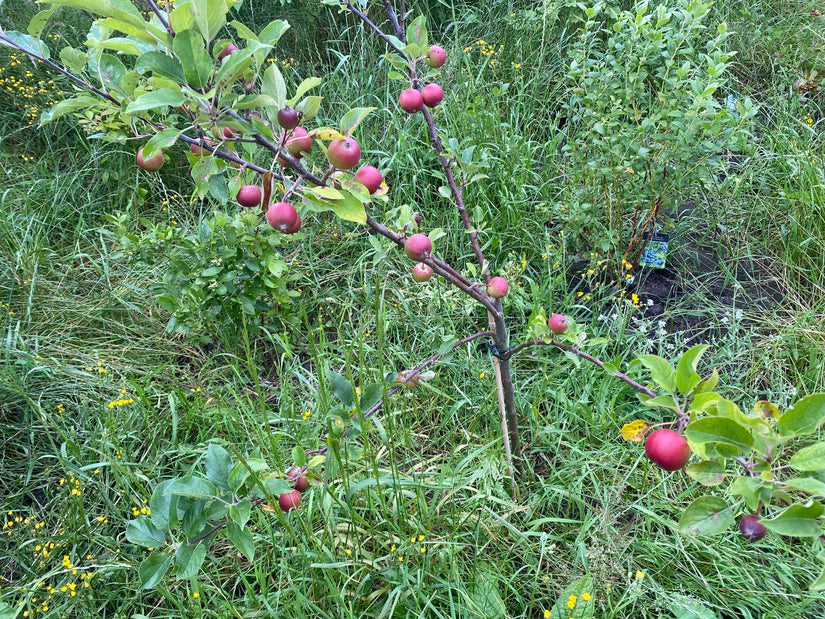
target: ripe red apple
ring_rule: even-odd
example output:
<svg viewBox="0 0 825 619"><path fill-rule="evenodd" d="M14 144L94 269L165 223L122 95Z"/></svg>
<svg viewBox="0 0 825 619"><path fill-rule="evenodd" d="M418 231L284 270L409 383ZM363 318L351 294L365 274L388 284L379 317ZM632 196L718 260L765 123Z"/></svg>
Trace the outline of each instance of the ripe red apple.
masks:
<svg viewBox="0 0 825 619"><path fill-rule="evenodd" d="M262 190L256 185L244 185L238 190L237 199L238 203L246 207L252 207L261 205L262 195Z"/></svg>
<svg viewBox="0 0 825 619"><path fill-rule="evenodd" d="M741 518L738 524L739 530L743 537L750 542L755 542L764 538L767 533L767 528L759 522L759 516L755 514L751 514Z"/></svg>
<svg viewBox="0 0 825 619"><path fill-rule="evenodd" d="M439 68L445 64L446 60L446 52L441 46L432 45L425 57L425 61L431 68Z"/></svg>
<svg viewBox="0 0 825 619"><path fill-rule="evenodd" d="M233 139L237 136L237 132L233 128L229 127L224 127L222 131L222 134L225 139Z"/></svg>
<svg viewBox="0 0 825 619"><path fill-rule="evenodd" d="M507 281L504 277L496 276L491 279L486 290L490 296L498 299L503 298L507 294L509 286Z"/></svg>
<svg viewBox="0 0 825 619"><path fill-rule="evenodd" d="M284 158L279 154L280 155L276 155L276 159L277 163L285 168L292 168L292 165ZM299 162L301 159L301 155L295 155L295 160L296 158Z"/></svg>
<svg viewBox="0 0 825 619"><path fill-rule="evenodd" d="M295 467L288 472L288 477L296 479L295 480L293 487L296 491L302 492L306 491L310 486L309 480L305 474L301 472L301 467Z"/></svg>
<svg viewBox="0 0 825 619"><path fill-rule="evenodd" d="M143 156L143 149L140 149L137 153L137 165L141 168L148 171L157 171L164 165L164 156L162 152L159 153L150 159L145 160Z"/></svg>
<svg viewBox="0 0 825 619"><path fill-rule="evenodd" d="M294 490L280 495L278 501L279 507L285 512L289 512L291 509L300 507L302 494L299 490Z"/></svg>
<svg viewBox="0 0 825 619"><path fill-rule="evenodd" d="M195 155L201 157L209 156L213 153L211 151L197 144L190 144L190 152ZM205 140L205 144L209 146L213 146L213 143L209 140Z"/></svg>
<svg viewBox="0 0 825 619"><path fill-rule="evenodd" d="M285 233L291 233L298 229L293 230L297 225L300 229L300 218L296 210L292 204L282 202L278 202L270 205L267 210L266 217L269 224L275 229Z"/></svg>
<svg viewBox="0 0 825 619"><path fill-rule="evenodd" d="M414 266L412 271L413 277L417 282L426 282L432 277L433 273L433 269L429 266L421 262L419 262Z"/></svg>
<svg viewBox="0 0 825 619"><path fill-rule="evenodd" d="M299 120L298 112L294 109L290 107L281 108L277 113L277 120L279 125L286 130L290 130L297 127Z"/></svg>
<svg viewBox="0 0 825 619"><path fill-rule="evenodd" d="M223 59L239 49L234 44L230 43L224 47L218 55L218 59L222 60Z"/></svg>
<svg viewBox="0 0 825 619"><path fill-rule="evenodd" d="M401 383L407 389L414 389L418 385L420 378L418 374L415 375L405 382L405 375L399 375L396 380L396 381Z"/></svg>
<svg viewBox="0 0 825 619"><path fill-rule="evenodd" d="M424 104L431 108L440 104L444 96L443 89L438 84L432 83L426 86L422 89L421 94Z"/></svg>
<svg viewBox="0 0 825 619"><path fill-rule="evenodd" d="M327 157L330 163L335 167L339 169L346 170L353 168L358 164L361 156L361 150L359 145L351 136L344 139L333 140L329 145L327 153Z"/></svg>
<svg viewBox="0 0 825 619"><path fill-rule="evenodd" d="M404 249L406 254L410 259L419 261L421 260L432 251L432 244L429 238L424 234L418 233L409 237L405 243Z"/></svg>
<svg viewBox="0 0 825 619"><path fill-rule="evenodd" d="M419 112L422 109L424 102L421 92L415 89L410 88L403 91L399 97L399 103L402 109L409 113Z"/></svg>
<svg viewBox="0 0 825 619"><path fill-rule="evenodd" d="M302 221L299 213L297 219L293 226L283 231L285 235L286 234L292 234L296 233L300 230Z"/></svg>
<svg viewBox="0 0 825 619"><path fill-rule="evenodd" d="M312 146L312 138L308 137L308 132L305 128L298 126L293 129L291 137L287 138L286 147L287 149L292 155L297 156L303 153L310 153Z"/></svg>
<svg viewBox="0 0 825 619"><path fill-rule="evenodd" d="M379 170L373 166L369 165L364 165L354 174L354 180L366 187L370 194L374 194L380 186L383 179Z"/></svg>
<svg viewBox="0 0 825 619"><path fill-rule="evenodd" d="M646 438L645 449L647 455L655 464L668 471L674 471L683 468L688 462L690 455L690 450L686 441L678 432L668 429L657 429Z"/></svg>
<svg viewBox="0 0 825 619"><path fill-rule="evenodd" d="M554 333L559 334L566 332L568 328L568 324L567 320L565 316L561 314L555 314L549 319L548 324L549 327Z"/></svg>

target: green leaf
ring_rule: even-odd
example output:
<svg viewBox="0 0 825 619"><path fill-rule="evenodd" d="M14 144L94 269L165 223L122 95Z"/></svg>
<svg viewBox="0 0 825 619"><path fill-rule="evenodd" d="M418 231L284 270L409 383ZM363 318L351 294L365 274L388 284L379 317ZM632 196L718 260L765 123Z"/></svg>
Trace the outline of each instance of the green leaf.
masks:
<svg viewBox="0 0 825 619"><path fill-rule="evenodd" d="M156 553L152 553L139 565L138 572L141 581L143 589L153 589L160 581L168 570L171 565L172 557L168 555Z"/></svg>
<svg viewBox="0 0 825 619"><path fill-rule="evenodd" d="M175 575L177 579L184 580L195 576L199 571L205 559L207 552L206 544L203 541L193 545L187 544L181 544L176 551L174 558L175 563L178 569Z"/></svg>
<svg viewBox="0 0 825 619"><path fill-rule="evenodd" d="M245 499L236 504L229 505L229 513L230 517L239 527L244 528L247 522L249 521L251 513L251 502Z"/></svg>
<svg viewBox="0 0 825 619"><path fill-rule="evenodd" d="M683 533L693 533L701 535L716 535L725 532L734 521L733 511L721 497L713 496L704 496L695 500L687 507L678 524L678 529Z"/></svg>
<svg viewBox="0 0 825 619"><path fill-rule="evenodd" d="M239 37L245 40L250 41L260 42L260 38L249 28L240 21L235 20L229 23L236 31Z"/></svg>
<svg viewBox="0 0 825 619"><path fill-rule="evenodd" d="M504 619L508 616L505 604L501 597L500 589L502 589L500 571L488 563L479 561L474 567L473 578L468 589L468 594L477 607L484 610L484 616L488 619Z"/></svg>
<svg viewBox="0 0 825 619"><path fill-rule="evenodd" d="M128 541L137 545L149 548L155 548L161 546L166 540L166 536L164 532L154 526L148 517L142 516L128 521L125 534Z"/></svg>
<svg viewBox="0 0 825 619"><path fill-rule="evenodd" d="M811 434L825 421L825 393L815 393L799 400L779 418L777 427L781 435L787 437Z"/></svg>
<svg viewBox="0 0 825 619"><path fill-rule="evenodd" d="M324 97L316 96L310 96L305 98L300 102L294 106L295 110L302 114L302 122L305 122L315 117L320 109L320 104Z"/></svg>
<svg viewBox="0 0 825 619"><path fill-rule="evenodd" d="M825 482L813 477L790 478L783 483L789 488L799 490L811 495L816 495L821 497L825 497Z"/></svg>
<svg viewBox="0 0 825 619"><path fill-rule="evenodd" d="M275 100L276 112L286 106L286 97L287 91L286 84L282 75L275 63L271 63L264 73L261 85L261 93L268 96Z"/></svg>
<svg viewBox="0 0 825 619"><path fill-rule="evenodd" d="M413 43L422 47L428 47L426 20L425 16L421 15L409 24L406 29L406 38L408 43Z"/></svg>
<svg viewBox="0 0 825 619"><path fill-rule="evenodd" d="M17 47L22 50L28 51L37 56L41 56L45 58L50 58L50 52L48 47L40 40L29 35L15 31L6 31L2 33L14 44L12 45L3 40L0 40L0 45L11 47Z"/></svg>
<svg viewBox="0 0 825 619"><path fill-rule="evenodd" d="M321 78L315 77L310 77L303 80L302 82L298 87L294 96L286 102L291 106L295 104L306 92L322 83Z"/></svg>
<svg viewBox="0 0 825 619"><path fill-rule="evenodd" d="M67 46L60 50L60 60L73 74L80 74L90 58L86 52Z"/></svg>
<svg viewBox="0 0 825 619"><path fill-rule="evenodd" d="M185 30L176 34L173 43L173 50L181 65L187 82L195 88L202 88L208 82L213 67L211 58L208 53L200 36L193 30Z"/></svg>
<svg viewBox="0 0 825 619"><path fill-rule="evenodd" d="M333 392L339 399L345 407L349 410L354 406L354 394L351 383L344 377L328 369L327 376Z"/></svg>
<svg viewBox="0 0 825 619"><path fill-rule="evenodd" d="M179 3L172 11L169 19L170 25L175 32L181 32L190 29L194 26L194 19L190 10L189 2Z"/></svg>
<svg viewBox="0 0 825 619"><path fill-rule="evenodd" d="M686 469L686 473L693 479L705 486L717 486L723 482L725 475L725 468L723 464L716 461L702 461L704 462L692 463Z"/></svg>
<svg viewBox="0 0 825 619"><path fill-rule="evenodd" d="M758 508L759 503L765 493L770 494L771 488L765 488L766 482L758 477L738 477L731 483L730 492L733 496L742 496L750 510L755 512Z"/></svg>
<svg viewBox="0 0 825 619"><path fill-rule="evenodd" d="M676 373L666 360L656 355L640 355L638 358L642 365L648 369L651 373L652 380L661 388L669 394L675 393L677 389L676 382Z"/></svg>
<svg viewBox="0 0 825 619"><path fill-rule="evenodd" d="M749 431L734 421L724 417L705 417L691 423L685 428L685 436L693 450L700 455L706 454L710 455L717 454L722 457L733 457L749 450L753 444L753 438Z"/></svg>
<svg viewBox="0 0 825 619"><path fill-rule="evenodd" d="M210 177L214 175L220 174L222 170L216 158L210 156L206 156L199 159L192 168L191 175L195 182L198 193L201 198L205 197L209 189L210 183Z"/></svg>
<svg viewBox="0 0 825 619"><path fill-rule="evenodd" d="M697 600L677 594L670 594L668 597L669 607L676 619L718 619L717 615L709 608Z"/></svg>
<svg viewBox="0 0 825 619"><path fill-rule="evenodd" d="M156 74L182 84L186 80L183 68L177 59L156 51L152 51L143 54L136 59L134 69L143 75L148 70Z"/></svg>
<svg viewBox="0 0 825 619"><path fill-rule="evenodd" d="M273 46L278 42L281 37L290 27L289 22L282 20L274 20L264 27L259 36L261 42Z"/></svg>
<svg viewBox="0 0 825 619"><path fill-rule="evenodd" d="M153 29L149 22L143 22L144 26L138 26L124 20L115 18L107 18L98 20L97 25L112 29L149 44L155 46L159 40L165 43L169 40L167 33L163 31L157 31ZM147 30L152 30L156 36L151 35Z"/></svg>
<svg viewBox="0 0 825 619"><path fill-rule="evenodd" d="M233 542L240 552L244 554L250 562L253 561L255 549L252 533L249 529L243 529L237 525L233 520L227 521L227 534L230 540Z"/></svg>
<svg viewBox="0 0 825 619"><path fill-rule="evenodd" d="M345 191L343 199L332 202L331 207L337 217L344 220L364 225L366 224L366 211L363 203L355 196Z"/></svg>
<svg viewBox="0 0 825 619"><path fill-rule="evenodd" d="M820 442L802 449L793 455L789 463L791 467L798 471L816 471L825 469L825 442Z"/></svg>
<svg viewBox="0 0 825 619"><path fill-rule="evenodd" d="M292 457L293 461L296 466L301 467L306 464L306 454L303 448L299 445L295 445L292 450Z"/></svg>
<svg viewBox="0 0 825 619"><path fill-rule="evenodd" d="M173 480L166 480L156 486L149 501L150 517L152 524L160 530L169 531L177 525L177 513L178 497L167 492L168 486Z"/></svg>
<svg viewBox="0 0 825 619"><path fill-rule="evenodd" d="M204 478L188 475L172 481L168 487L167 492L177 495L198 498L209 498L216 497L220 494L215 484Z"/></svg>
<svg viewBox="0 0 825 619"><path fill-rule="evenodd" d="M367 108L354 108L348 111L342 118L340 122L340 127L341 131L345 136L349 136L354 129L373 111L378 108L373 107L369 107Z"/></svg>
<svg viewBox="0 0 825 619"><path fill-rule="evenodd" d="M41 114L40 121L41 126L53 121L61 117L79 110L98 105L102 102L95 97L87 94L79 94L78 96L60 101L49 109Z"/></svg>
<svg viewBox="0 0 825 619"><path fill-rule="evenodd" d="M106 17L112 17L133 25L138 27L142 27L144 20L138 9L128 0L46 0L45 4L51 4L63 6L68 6L73 8L91 12Z"/></svg>
<svg viewBox="0 0 825 619"><path fill-rule="evenodd" d="M201 34L206 42L211 41L222 27L226 24L226 16L228 9L225 0L190 0L190 11L197 29Z"/></svg>
<svg viewBox="0 0 825 619"><path fill-rule="evenodd" d="M700 384L701 378L696 370L699 361L704 352L711 346L707 345L697 345L692 347L683 354L677 365L676 372L677 387L680 392L684 394L691 392L694 388Z"/></svg>
<svg viewBox="0 0 825 619"><path fill-rule="evenodd" d="M823 568L818 579L808 586L811 591L825 591L825 565Z"/></svg>
<svg viewBox="0 0 825 619"><path fill-rule="evenodd" d="M551 610L551 617L565 618L570 616L574 616L578 619L590 619L594 617L595 609L595 601L596 597L593 593L593 581L592 576L586 575L574 581L564 589L555 602ZM575 600L574 609L570 609L568 604L571 600L571 596L575 596ZM589 594L589 600L585 600L583 596L585 593Z"/></svg>
<svg viewBox="0 0 825 619"><path fill-rule="evenodd" d="M367 385L363 388L359 403L359 406L362 411L366 411L373 407L379 400L380 402L383 392L383 386L379 383L373 383Z"/></svg>
<svg viewBox="0 0 825 619"><path fill-rule="evenodd" d="M168 88L163 88L158 90L148 92L140 96L127 106L126 113L131 114L148 110L156 110L160 111L164 106L173 107L179 106L186 100L181 95Z"/></svg>
<svg viewBox="0 0 825 619"><path fill-rule="evenodd" d="M96 67L92 66L92 72L97 75L104 89L108 91L113 89L120 90L121 82L127 71L126 68L118 58L110 54L100 54L98 63Z"/></svg>
<svg viewBox="0 0 825 619"><path fill-rule="evenodd" d="M225 490L229 489L228 481L233 465L229 454L225 448L214 443L210 443L205 456L204 460L206 476L216 487Z"/></svg>
<svg viewBox="0 0 825 619"><path fill-rule="evenodd" d="M819 519L823 512L823 505L817 501L813 500L806 504L794 504L785 509L780 515L768 520L764 519L760 521L770 530L781 535L796 537L817 537L823 532Z"/></svg>
<svg viewBox="0 0 825 619"><path fill-rule="evenodd" d="M49 19L56 9L58 7L54 7L50 9L38 12L29 23L27 30L28 34L38 40Z"/></svg>

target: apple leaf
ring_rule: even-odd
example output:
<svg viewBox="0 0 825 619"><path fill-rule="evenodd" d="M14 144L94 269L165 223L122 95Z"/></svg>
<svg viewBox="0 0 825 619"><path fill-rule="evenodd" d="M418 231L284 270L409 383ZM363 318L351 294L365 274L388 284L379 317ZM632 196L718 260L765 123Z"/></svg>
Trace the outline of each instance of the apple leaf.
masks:
<svg viewBox="0 0 825 619"><path fill-rule="evenodd" d="M329 370L327 373L327 377L330 383L333 392L347 409L350 410L353 406L355 402L354 397L354 393L350 381L341 375Z"/></svg>
<svg viewBox="0 0 825 619"><path fill-rule="evenodd" d="M780 418L780 411L776 405L766 400L760 400L754 404L754 411L761 417L766 419L769 418Z"/></svg>
<svg viewBox="0 0 825 619"><path fill-rule="evenodd" d="M638 419L623 425L620 432L622 437L625 441L639 442L643 441L649 424L643 420Z"/></svg>
<svg viewBox="0 0 825 619"><path fill-rule="evenodd" d="M251 512L251 503L247 498L235 504L231 504L229 507L229 513L230 517L237 525L243 529L250 518Z"/></svg>
<svg viewBox="0 0 825 619"><path fill-rule="evenodd" d="M688 475L699 483L705 486L716 486L722 483L725 477L725 468L722 463L710 460L691 464L684 470Z"/></svg>
<svg viewBox="0 0 825 619"><path fill-rule="evenodd" d="M302 468L306 463L306 454L303 448L299 445L295 445L292 450L292 459L295 465Z"/></svg>
<svg viewBox="0 0 825 619"><path fill-rule="evenodd" d="M677 388L681 393L686 394L692 391L701 382L701 378L696 370L699 361L701 357L710 346L708 345L697 345L692 347L683 354L676 367L676 374Z"/></svg>
<svg viewBox="0 0 825 619"><path fill-rule="evenodd" d="M816 537L822 534L822 527L819 519L823 512L823 505L817 501L813 500L805 504L795 504L790 506L779 515L774 518L761 521L768 529L781 535L796 537Z"/></svg>
<svg viewBox="0 0 825 619"><path fill-rule="evenodd" d="M322 79L317 77L310 77L303 80L296 90L295 95L285 103L292 106L308 91L322 83Z"/></svg>
<svg viewBox="0 0 825 619"><path fill-rule="evenodd" d="M750 450L753 444L753 438L749 431L734 421L724 417L704 417L689 424L685 430L685 436L694 451L700 455L717 453L723 457L732 457Z"/></svg>
<svg viewBox="0 0 825 619"><path fill-rule="evenodd" d="M57 8L56 6L52 8L38 12L31 20L27 28L28 34L38 40L42 32L45 27L48 20Z"/></svg>
<svg viewBox="0 0 825 619"><path fill-rule="evenodd" d="M426 19L424 15L421 15L411 22L406 29L406 38L408 43L413 43L423 47L428 47L428 34L426 26Z"/></svg>
<svg viewBox="0 0 825 619"><path fill-rule="evenodd" d="M235 30L239 37L245 40L249 41L253 41L260 42L260 38L249 28L240 21L235 20L229 23Z"/></svg>
<svg viewBox="0 0 825 619"><path fill-rule="evenodd" d="M145 42L155 47L158 40L166 42L169 36L163 31L157 31L147 22L143 22L143 26L138 26L127 21L111 17L98 20L97 24L117 31ZM155 34L160 36L154 36L147 31L154 30Z"/></svg>
<svg viewBox="0 0 825 619"><path fill-rule="evenodd" d="M220 30L226 23L226 16L228 9L225 0L189 0L189 7L195 26L202 36L205 41L211 41Z"/></svg>
<svg viewBox="0 0 825 619"><path fill-rule="evenodd" d="M308 136L314 139L318 139L328 141L347 138L346 136L334 128L326 127L321 127L309 131Z"/></svg>
<svg viewBox="0 0 825 619"><path fill-rule="evenodd" d="M765 488L765 481L757 477L738 477L731 483L729 491L734 496L741 496L745 501L751 511L755 512L763 495L767 493L769 496L772 489L771 487Z"/></svg>
<svg viewBox="0 0 825 619"><path fill-rule="evenodd" d="M354 129L373 111L378 108L373 107L366 108L354 108L348 111L342 118L340 122L340 130L345 136L349 136Z"/></svg>
<svg viewBox="0 0 825 619"><path fill-rule="evenodd" d="M173 51L182 66L186 80L192 87L199 88L205 86L212 72L212 61L205 47L203 40L195 31L190 29L177 33L173 41Z"/></svg>
<svg viewBox="0 0 825 619"><path fill-rule="evenodd" d="M825 482L813 477L790 478L784 482L787 487L791 489L796 489L811 495L816 495L821 497L825 497Z"/></svg>
<svg viewBox="0 0 825 619"><path fill-rule="evenodd" d="M196 498L212 498L217 496L219 492L216 486L209 480L191 475L189 475L175 479L169 485L166 491L172 494Z"/></svg>
<svg viewBox="0 0 825 619"><path fill-rule="evenodd" d="M650 371L652 380L661 388L669 394L675 393L677 389L676 382L676 373L667 361L661 357L654 355L640 355L638 358L642 365Z"/></svg>
<svg viewBox="0 0 825 619"><path fill-rule="evenodd" d="M153 589L161 580L171 565L172 560L172 556L158 553L151 553L140 565L138 569L138 573L142 584L142 589Z"/></svg>
<svg viewBox="0 0 825 619"><path fill-rule="evenodd" d="M261 84L261 92L274 100L276 111L282 109L286 104L287 87L282 75L275 63L271 63L264 73Z"/></svg>
<svg viewBox="0 0 825 619"><path fill-rule="evenodd" d="M232 460L227 450L218 444L211 443L207 449L204 459L205 470L207 478L218 488L225 490L229 489L228 482L232 467Z"/></svg>
<svg viewBox="0 0 825 619"><path fill-rule="evenodd" d="M249 529L243 529L232 519L227 522L227 534L230 540L234 543L238 550L246 556L249 561L253 561L255 552L255 548L252 533Z"/></svg>
<svg viewBox="0 0 825 619"><path fill-rule="evenodd" d="M815 393L799 400L779 418L777 427L781 435L786 437L804 435L813 433L825 420L825 393Z"/></svg>
<svg viewBox="0 0 825 619"><path fill-rule="evenodd" d="M175 563L178 569L174 576L181 581L192 577L196 575L200 569L205 559L207 552L206 544L202 542L195 544L181 544L176 551L174 558Z"/></svg>
<svg viewBox="0 0 825 619"><path fill-rule="evenodd" d="M81 73L89 59L89 55L84 52L68 46L67 46L60 50L60 60L70 71L76 74Z"/></svg>
<svg viewBox="0 0 825 619"><path fill-rule="evenodd" d="M41 56L48 59L51 55L48 47L38 39L29 35L15 31L6 31L1 33L10 43L5 40L0 39L0 45L11 47L17 47L22 50L27 51L37 56Z"/></svg>
<svg viewBox="0 0 825 619"><path fill-rule="evenodd" d="M337 216L342 219L363 225L366 224L366 211L362 202L355 196L349 193L345 193L343 199L334 201L331 205L332 209Z"/></svg>
<svg viewBox="0 0 825 619"><path fill-rule="evenodd" d="M157 109L158 110L165 106L174 107L180 106L185 100L183 96L168 88L163 88L158 90L148 92L140 96L127 106L126 113L131 114L138 112Z"/></svg>
<svg viewBox="0 0 825 619"><path fill-rule="evenodd" d="M172 80L179 83L183 83L186 79L184 73L183 68L177 59L156 51L150 51L139 56L135 63L134 69L143 75L148 69L153 73Z"/></svg>
<svg viewBox="0 0 825 619"><path fill-rule="evenodd" d="M825 566L824 566L817 580L812 583L808 588L812 591L825 591ZM824 558L820 552L819 558Z"/></svg>
<svg viewBox="0 0 825 619"><path fill-rule="evenodd" d="M789 463L791 467L798 471L815 471L825 469L825 442L820 442L802 449L793 455Z"/></svg>
<svg viewBox="0 0 825 619"><path fill-rule="evenodd" d="M270 46L274 46L285 32L290 28L290 24L286 21L282 20L274 20L264 27L259 36L260 41Z"/></svg>
<svg viewBox="0 0 825 619"><path fill-rule="evenodd" d="M709 608L697 600L692 598L676 594L670 594L668 605L670 610L677 619L718 619L718 616Z"/></svg>
<svg viewBox="0 0 825 619"><path fill-rule="evenodd" d="M81 94L76 97L60 101L49 109L41 114L40 119L40 126L44 125L66 115L82 109L100 104L100 100L91 95L85 94Z"/></svg>
<svg viewBox="0 0 825 619"><path fill-rule="evenodd" d="M148 517L142 516L128 521L125 534L128 541L137 545L149 548L154 548L162 545L166 540L166 534L161 530L154 526Z"/></svg>
<svg viewBox="0 0 825 619"><path fill-rule="evenodd" d="M316 96L310 96L305 98L294 106L295 110L302 114L302 121L306 121L310 120L316 116L320 108L320 104L324 97Z"/></svg>
<svg viewBox="0 0 825 619"><path fill-rule="evenodd" d="M693 533L701 535L716 535L725 532L734 521L733 511L721 497L713 496L703 496L695 500L687 507L678 524L678 529L683 533Z"/></svg>
<svg viewBox="0 0 825 619"><path fill-rule="evenodd" d="M175 32L179 32L190 29L194 26L194 19L189 7L189 3L188 2L180 4L173 9L169 17L169 21L170 25Z"/></svg>

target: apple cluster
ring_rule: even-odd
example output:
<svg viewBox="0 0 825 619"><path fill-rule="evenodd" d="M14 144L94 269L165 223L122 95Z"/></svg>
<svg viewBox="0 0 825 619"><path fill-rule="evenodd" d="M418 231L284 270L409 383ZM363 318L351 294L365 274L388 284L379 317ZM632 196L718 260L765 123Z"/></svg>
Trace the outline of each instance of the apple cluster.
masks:
<svg viewBox="0 0 825 619"><path fill-rule="evenodd" d="M411 87L403 91L399 97L399 105L406 113L415 113L421 111L425 105L429 108L437 107L442 101L444 97L444 92L441 86L435 83L429 83L420 90ZM446 61L446 53L444 49L439 46L431 46L424 58L425 62L431 67L436 68L443 66Z"/></svg>

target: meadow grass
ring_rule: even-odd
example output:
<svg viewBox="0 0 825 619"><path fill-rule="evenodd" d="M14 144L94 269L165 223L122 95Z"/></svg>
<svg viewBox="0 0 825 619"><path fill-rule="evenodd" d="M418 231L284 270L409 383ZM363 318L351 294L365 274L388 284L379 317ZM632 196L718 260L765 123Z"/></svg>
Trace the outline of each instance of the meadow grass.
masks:
<svg viewBox="0 0 825 619"><path fill-rule="evenodd" d="M187 199L192 189L183 155L156 176L135 169L133 145L89 141L80 122L69 118L40 129L29 121L65 83L26 99L10 81L0 92L0 299L3 346L0 367L0 492L4 525L0 545L0 617L544 617L565 608L577 582L571 617L817 618L825 614L825 596L805 589L819 574L821 545L774 536L750 545L734 530L715 538L681 536L674 529L684 506L707 491L681 473L666 474L647 460L639 444L622 442L618 430L632 419L664 420L658 412L641 408L631 388L556 351L542 350L513 362L526 456L517 502L509 494L490 353L474 342L443 357L434 378L387 400L373 427L326 462L322 483L305 494L302 509L285 517L261 508L251 514L257 549L252 563L226 542L211 545L202 572L189 579L166 578L154 591L141 591L137 567L149 552L125 540L126 521L148 512L148 500L159 481L201 470L206 444L217 443L238 454L261 453L275 470L288 470L294 445L313 450L326 445L326 413L336 402L325 377L331 370L364 387L427 358L443 338L485 328L485 312L448 287L413 283L405 259L351 224L312 214L289 255L298 296L290 313L262 324L238 323L226 337L166 332L169 317L152 296L168 265L132 261L111 220L120 212L137 235L152 223L170 223L191 234L216 205ZM622 367L642 352L674 358L690 344L713 343L702 367L719 369L723 394L746 408L765 398L785 407L801 395L825 389L823 340L825 233L818 96L801 101L791 88L817 53L822 25L807 15L817 4L799 1L780 13L771 2L755 0L713 8L734 31L736 89L759 104L751 148L706 195L684 196L700 205L672 245L678 289L661 316L644 318L644 303L602 301L579 271L597 259L558 231L549 209L563 189L565 126L560 114L568 43L575 34L566 2L418 2L451 58L444 73L446 111L437 117L462 150L471 146L489 178L466 189L474 223L495 233L481 235L488 257L512 282L506 310L519 329L536 307L567 313L609 340L597 353ZM386 80L381 47L349 18L334 17L318 4L246 2L240 16L259 28L282 11L295 25L295 39L284 39L284 73L329 75L322 121L333 122L348 105L380 107L360 131L363 151L390 173L390 208L410 203L429 227L446 229L437 250L461 267L473 258L439 186L444 183L420 122L395 110L397 83ZM0 4L0 23L23 30L34 4ZM0 47L0 65L23 81L27 76ZM776 280L779 292L753 301L755 285ZM700 272L697 246L713 254L713 266ZM668 332L689 315L690 332Z"/></svg>

